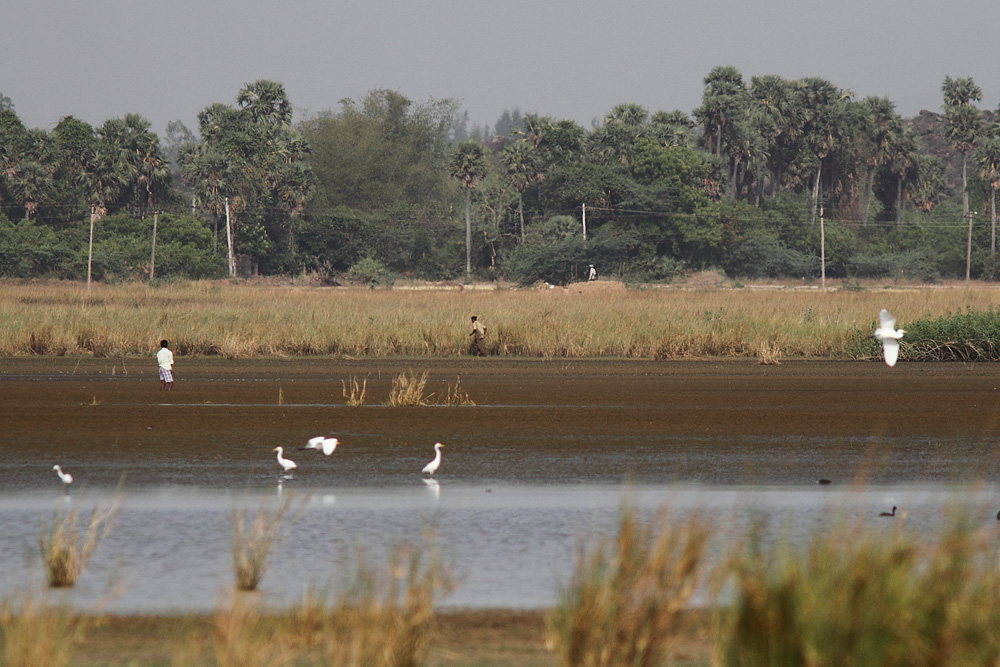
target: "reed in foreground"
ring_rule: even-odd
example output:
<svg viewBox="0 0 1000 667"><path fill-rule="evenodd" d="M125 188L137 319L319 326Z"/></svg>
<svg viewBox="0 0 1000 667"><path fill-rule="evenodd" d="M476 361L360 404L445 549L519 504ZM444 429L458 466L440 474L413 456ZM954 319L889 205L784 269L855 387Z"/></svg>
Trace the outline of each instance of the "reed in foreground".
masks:
<svg viewBox="0 0 1000 667"><path fill-rule="evenodd" d="M752 541L729 565L736 591L734 604L722 610L716 634L718 664L737 666L780 665L895 665L902 666L996 665L1000 659L1000 564L994 531L976 532L960 521L930 543L894 527L890 536L857 527L844 526L812 537L801 551L780 545L765 551Z"/></svg>
<svg viewBox="0 0 1000 667"><path fill-rule="evenodd" d="M17 605L12 605L6 598L0 605L0 663L7 667L64 667L71 664L75 644L81 640L85 623L83 618L65 606L51 607L30 598L25 598Z"/></svg>
<svg viewBox="0 0 1000 667"><path fill-rule="evenodd" d="M48 528L43 530L39 540L41 555L48 585L52 587L70 587L74 586L84 568L101 542L111 529L121 509L120 501L116 500L108 504L96 507L91 513L83 537L78 530L79 515L77 508L65 513L56 512Z"/></svg>
<svg viewBox="0 0 1000 667"><path fill-rule="evenodd" d="M293 497L289 496L275 508L263 506L258 508L251 522L247 510L234 510L232 514L232 529L231 550L233 570L237 589L243 591L252 591L257 589L266 572L271 549L287 535L288 524L283 525L292 507Z"/></svg>
<svg viewBox="0 0 1000 667"><path fill-rule="evenodd" d="M680 618L704 575L705 548L711 531L705 523L695 518L679 525L665 515L645 523L627 508L622 515L614 541L605 541L578 557L574 575L560 602L548 617L548 639L558 655L560 665L598 667L654 667L670 661L669 649L679 630Z"/></svg>
<svg viewBox="0 0 1000 667"><path fill-rule="evenodd" d="M327 596L312 591L306 594L301 604L285 611L269 611L256 600L238 596L214 614L213 652L216 664L221 666L294 664L342 667L415 667L424 662L433 627L435 603L453 587L454 579L438 557L416 548L401 548L392 553L383 571L370 567L360 552L357 556L355 572L341 594L329 603ZM174 662L176 666L196 664L195 656L180 654Z"/></svg>

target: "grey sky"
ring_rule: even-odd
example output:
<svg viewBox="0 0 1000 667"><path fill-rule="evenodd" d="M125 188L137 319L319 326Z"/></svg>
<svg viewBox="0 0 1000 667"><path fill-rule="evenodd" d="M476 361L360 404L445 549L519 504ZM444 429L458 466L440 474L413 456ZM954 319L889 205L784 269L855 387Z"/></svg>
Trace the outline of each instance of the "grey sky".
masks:
<svg viewBox="0 0 1000 667"><path fill-rule="evenodd" d="M588 0L424 0L419 2L300 0L275 1L151 0L0 0L3 52L0 87L28 127L50 127L67 114L97 125L110 117L136 112L146 116L161 136L168 121L178 119L197 133L196 114L212 102L232 103L242 84L264 77L282 82L299 116L337 107L343 97L359 98L374 87L394 89L416 101L445 98L460 99L473 124L492 125L506 108L573 119L588 127L618 102L637 102L651 111L680 109L688 113L699 104L705 75L716 65L735 65L748 82L752 75L775 74L788 78L820 76L860 96L888 96L905 117L924 109L939 110L943 77L973 77L984 92L983 109L995 109L1000 95L1000 63L991 35L1000 22L1000 4L994 0L761 0L626 0L615 2Z"/></svg>

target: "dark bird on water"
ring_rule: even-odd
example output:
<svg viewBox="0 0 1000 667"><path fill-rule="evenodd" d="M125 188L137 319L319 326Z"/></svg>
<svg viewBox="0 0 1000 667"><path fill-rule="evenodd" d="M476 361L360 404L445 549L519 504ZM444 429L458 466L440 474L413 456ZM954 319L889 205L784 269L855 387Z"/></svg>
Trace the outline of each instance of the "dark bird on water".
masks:
<svg viewBox="0 0 1000 667"><path fill-rule="evenodd" d="M821 485L827 485L831 484L831 480L827 479L819 479L817 483Z"/></svg>
<svg viewBox="0 0 1000 667"><path fill-rule="evenodd" d="M897 507L893 505L892 512L883 512L879 514L879 516L886 517L894 517L897 509Z"/></svg>

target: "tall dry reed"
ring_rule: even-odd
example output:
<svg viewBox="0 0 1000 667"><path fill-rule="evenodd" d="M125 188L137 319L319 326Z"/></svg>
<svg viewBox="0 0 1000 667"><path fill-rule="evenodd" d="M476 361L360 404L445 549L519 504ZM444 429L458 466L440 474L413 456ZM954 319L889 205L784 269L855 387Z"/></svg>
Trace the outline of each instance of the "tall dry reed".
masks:
<svg viewBox="0 0 1000 667"><path fill-rule="evenodd" d="M554 647L560 664L569 667L655 667L669 661L669 650L679 631L679 619L705 575L705 550L711 531L705 523L694 517L680 524L664 514L652 521L641 521L632 510L625 509L616 536L579 555L573 577L547 621L549 643Z"/></svg>
<svg viewBox="0 0 1000 667"><path fill-rule="evenodd" d="M108 504L100 505L92 510L83 536L78 529L79 514L76 508L64 513L57 511L48 527L43 529L39 539L40 548L46 579L50 587L73 587L86 565L101 542L111 529L121 509L121 501L115 500Z"/></svg>
<svg viewBox="0 0 1000 667"><path fill-rule="evenodd" d="M474 313L490 328L490 352L506 356L659 358L664 359L715 356L755 357L763 342L779 346L785 359L800 357L852 358L845 348L853 331L871 329L881 307L891 310L901 327L914 318L935 317L967 307L985 310L996 302L996 290L990 287L819 292L815 290L625 290L484 290L448 291L327 289L241 285L224 282L181 282L159 287L140 284L98 285L89 293L77 286L7 284L0 286L0 356L91 354L98 357L153 356L161 338L168 338L176 355L216 355L228 358L277 355L455 356L467 353L469 313Z"/></svg>

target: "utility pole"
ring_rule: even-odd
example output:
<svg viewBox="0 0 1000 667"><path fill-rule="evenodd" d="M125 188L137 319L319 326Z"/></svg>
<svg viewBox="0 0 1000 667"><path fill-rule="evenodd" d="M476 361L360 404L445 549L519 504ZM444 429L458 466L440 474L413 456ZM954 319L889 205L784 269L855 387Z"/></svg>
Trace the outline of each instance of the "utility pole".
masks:
<svg viewBox="0 0 1000 667"><path fill-rule="evenodd" d="M824 209L821 204L819 211L821 250L821 289L824 293L826 291L825 284L825 240L824 217Z"/></svg>
<svg viewBox="0 0 1000 667"><path fill-rule="evenodd" d="M228 264L230 277L235 277L235 262L233 252L233 245L231 227L230 213L228 197L225 197L226 226L228 251Z"/></svg>
<svg viewBox="0 0 1000 667"><path fill-rule="evenodd" d="M968 218L968 230L967 253L967 258L965 278L966 287L968 286L970 281L971 252L972 238L973 213L970 210L967 214Z"/></svg>
<svg viewBox="0 0 1000 667"><path fill-rule="evenodd" d="M585 241L587 236L586 215L586 206L585 202L582 206L582 220L583 238Z"/></svg>
<svg viewBox="0 0 1000 667"><path fill-rule="evenodd" d="M90 230L90 235L88 253L87 289L89 291L91 287L92 264L93 246L93 241L95 217L95 206L91 205Z"/></svg>
<svg viewBox="0 0 1000 667"><path fill-rule="evenodd" d="M152 281L155 276L155 258L156 242L158 218L158 211L154 211L154 221L152 241L152 249L150 269L150 280Z"/></svg>

